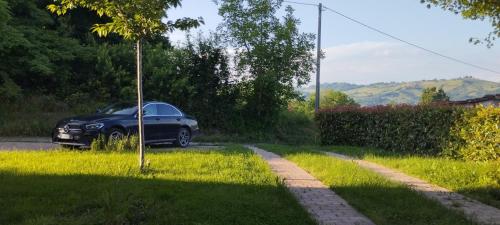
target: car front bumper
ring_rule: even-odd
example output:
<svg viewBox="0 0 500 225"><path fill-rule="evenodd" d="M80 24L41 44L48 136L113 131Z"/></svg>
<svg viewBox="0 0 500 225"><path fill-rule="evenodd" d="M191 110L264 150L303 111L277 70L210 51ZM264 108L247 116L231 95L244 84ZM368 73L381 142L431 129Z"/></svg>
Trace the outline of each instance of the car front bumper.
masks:
<svg viewBox="0 0 500 225"><path fill-rule="evenodd" d="M93 131L85 131L80 129L80 130L76 129L68 131L65 131L59 128L55 128L53 131L52 136L52 142L55 144L82 147L90 147L92 141L99 137L101 133L101 132L97 130Z"/></svg>

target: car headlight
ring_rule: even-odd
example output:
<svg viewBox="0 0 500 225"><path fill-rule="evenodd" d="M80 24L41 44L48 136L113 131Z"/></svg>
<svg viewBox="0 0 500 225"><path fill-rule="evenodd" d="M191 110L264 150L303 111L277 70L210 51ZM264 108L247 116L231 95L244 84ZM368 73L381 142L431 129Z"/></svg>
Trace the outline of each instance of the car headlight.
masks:
<svg viewBox="0 0 500 225"><path fill-rule="evenodd" d="M85 125L85 128L88 130L97 130L101 129L104 125L103 123L91 123L93 124L89 124Z"/></svg>

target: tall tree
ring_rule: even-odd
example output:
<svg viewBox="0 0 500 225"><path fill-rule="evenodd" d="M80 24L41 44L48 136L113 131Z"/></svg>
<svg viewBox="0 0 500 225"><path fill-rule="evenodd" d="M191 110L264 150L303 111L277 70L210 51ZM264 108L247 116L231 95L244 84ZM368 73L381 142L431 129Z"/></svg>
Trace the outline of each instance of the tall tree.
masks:
<svg viewBox="0 0 500 225"><path fill-rule="evenodd" d="M104 23L97 23L92 26L92 31L104 37L111 33L115 33L128 40L135 41L136 45L137 90L138 104L139 149L139 166L142 171L144 164L144 138L143 115L142 108L143 104L142 87L142 42L144 38L152 37L176 29L187 29L198 26L203 22L200 17L199 19L184 18L164 23L162 19L167 17L167 9L180 6L180 0L55 0L56 4L52 4L47 7L50 11L59 15L65 14L69 11L78 7L85 8L96 12L100 16L106 16L112 20Z"/></svg>
<svg viewBox="0 0 500 225"><path fill-rule="evenodd" d="M445 10L453 11L456 14L461 14L463 18L467 19L476 20L484 20L486 19L490 21L493 28L493 31L489 33L487 37L483 38L483 40L476 38L471 38L469 41L476 44L486 41L487 47L491 47L496 39L500 37L500 0L421 0L422 3L427 4L428 9L433 5L440 7Z"/></svg>
<svg viewBox="0 0 500 225"><path fill-rule="evenodd" d="M235 49L236 67L239 74L246 83L244 92L246 100L246 111L249 119L255 119L249 122L263 126L267 126L274 122L280 110L284 109L289 101L298 96L294 86L300 86L306 84L309 80L310 74L313 70L313 58L311 53L314 47L314 35L310 34L300 33L298 29L299 20L293 16L293 9L289 6L285 9L286 13L284 17L280 19L276 15L277 10L282 6L282 0L220 0L219 14L223 17L222 30L226 35L229 42Z"/></svg>
<svg viewBox="0 0 500 225"><path fill-rule="evenodd" d="M200 35L192 41L189 37L185 50L189 55L188 74L190 74L190 86L193 87L193 93L192 100L189 107L192 111L197 112L196 118L208 128L227 128L227 125L236 114L233 109L236 103L237 93L237 89L235 84L231 79L228 61L228 54L221 44L218 36L214 34L210 34L206 39Z"/></svg>
<svg viewBox="0 0 500 225"><path fill-rule="evenodd" d="M444 102L449 101L449 98L442 88L437 89L436 87L428 87L430 88L425 88L422 92L420 103L423 104L429 104L435 102Z"/></svg>

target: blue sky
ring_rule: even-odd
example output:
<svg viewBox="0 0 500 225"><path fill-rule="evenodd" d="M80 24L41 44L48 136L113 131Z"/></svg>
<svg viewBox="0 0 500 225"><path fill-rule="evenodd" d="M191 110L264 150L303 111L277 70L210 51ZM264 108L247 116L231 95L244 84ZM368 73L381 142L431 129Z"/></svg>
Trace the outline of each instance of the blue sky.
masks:
<svg viewBox="0 0 500 225"><path fill-rule="evenodd" d="M472 76L477 78L500 82L500 74L487 72L438 57L376 33L328 11L323 11L322 48L326 55L322 62L322 82L346 82L364 84L377 82L408 81L427 79L445 79L463 76ZM464 20L458 15L436 8L428 9L418 0L295 0L299 2L316 3L322 2L326 6L408 41L456 58L495 70L500 72L500 41L496 41L496 45L489 49L482 45L474 45L467 42L470 37L484 37L493 29L488 21L476 21ZM169 20L184 17L203 17L206 24L190 33L214 31L222 19L217 12L217 7L212 0L182 0L182 7L168 11ZM295 8L295 15L301 20L300 31L310 33L317 33L317 7L284 3ZM185 32L176 31L168 35L175 42L181 43L185 38ZM311 83L315 81L312 73Z"/></svg>

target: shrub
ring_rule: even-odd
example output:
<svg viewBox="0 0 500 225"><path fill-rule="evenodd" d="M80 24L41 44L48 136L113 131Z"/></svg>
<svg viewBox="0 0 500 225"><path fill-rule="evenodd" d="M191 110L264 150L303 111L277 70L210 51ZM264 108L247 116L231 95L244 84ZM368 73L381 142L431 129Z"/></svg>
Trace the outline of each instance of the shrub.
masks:
<svg viewBox="0 0 500 225"><path fill-rule="evenodd" d="M202 135L198 136L195 136L193 141L202 142L214 142L261 143L259 142L274 143L301 144L319 144L319 138L316 125L313 119L302 112L292 111L281 111L279 115L274 122L274 125L261 129L244 125L245 121L240 122L242 124L239 128L232 131L210 130L202 129Z"/></svg>
<svg viewBox="0 0 500 225"><path fill-rule="evenodd" d="M499 159L500 157L500 108L490 107L477 107L473 109L465 111L455 125L451 130L452 140L456 140L450 142L446 152L449 155L466 159L466 160L483 161Z"/></svg>
<svg viewBox="0 0 500 225"><path fill-rule="evenodd" d="M104 136L100 136L95 140L92 142L90 147L92 151L110 151L117 152L136 151L138 148L139 140L138 136L134 135L129 135L131 136L126 136L121 139L113 141L107 141L105 137Z"/></svg>
<svg viewBox="0 0 500 225"><path fill-rule="evenodd" d="M352 107L347 106L321 110L316 117L320 131L320 140L322 144L366 146L376 147L395 152L426 155L443 155L459 157L471 160L486 160L499 158L499 136L498 125L500 121L500 109L489 107L466 108L446 105L420 105L416 106L404 105L392 106Z"/></svg>

